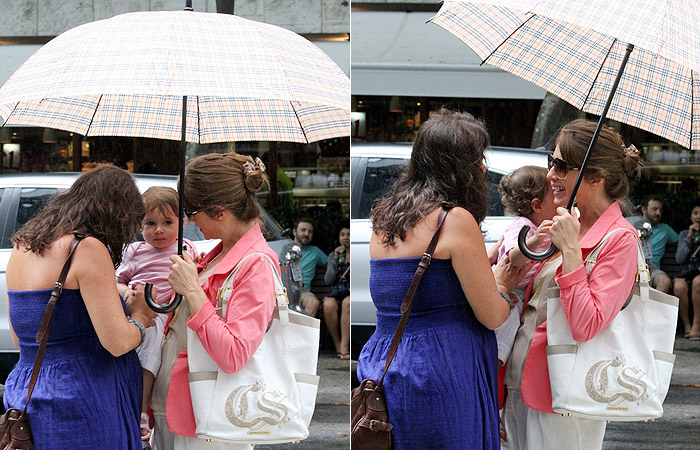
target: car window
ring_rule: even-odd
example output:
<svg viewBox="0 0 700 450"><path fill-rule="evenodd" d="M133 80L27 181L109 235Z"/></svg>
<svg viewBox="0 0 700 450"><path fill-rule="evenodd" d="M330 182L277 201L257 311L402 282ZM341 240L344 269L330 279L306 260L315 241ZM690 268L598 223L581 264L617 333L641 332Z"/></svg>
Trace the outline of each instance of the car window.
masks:
<svg viewBox="0 0 700 450"><path fill-rule="evenodd" d="M405 170L408 163L407 159L385 158L368 158L361 195L359 200L360 204L358 210L358 218L365 219L368 217L371 208L374 201L383 194L394 184L397 179Z"/></svg>
<svg viewBox="0 0 700 450"><path fill-rule="evenodd" d="M400 174L404 172L408 164L408 160L391 158L368 158L362 190L359 201L358 216L353 218L367 219L374 200L384 194L394 183ZM505 208L501 201L498 188L502 175L491 171L488 171L486 176L489 208L487 214L489 216L503 216Z"/></svg>
<svg viewBox="0 0 700 450"><path fill-rule="evenodd" d="M20 228L28 221L45 205L49 198L57 192L57 188L23 188L21 191L15 224L15 232Z"/></svg>
<svg viewBox="0 0 700 450"><path fill-rule="evenodd" d="M502 204L498 190L498 186L503 175L488 170L486 177L487 182L488 202L489 208L486 216L505 216L505 209L503 204Z"/></svg>

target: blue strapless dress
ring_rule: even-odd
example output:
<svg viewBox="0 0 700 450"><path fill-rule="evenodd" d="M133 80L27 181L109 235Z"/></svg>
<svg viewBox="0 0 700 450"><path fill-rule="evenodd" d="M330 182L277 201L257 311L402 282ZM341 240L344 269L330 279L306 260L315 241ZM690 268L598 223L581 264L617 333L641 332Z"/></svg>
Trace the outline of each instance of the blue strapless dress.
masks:
<svg viewBox="0 0 700 450"><path fill-rule="evenodd" d="M141 369L135 350L116 358L101 346L91 322L79 290L65 289L54 311L47 349L28 408L28 415L36 450L70 450L84 449L141 450L139 424L142 384ZM24 408L29 383L38 345L34 340L52 290L31 291L7 291L10 303L9 315L20 345L20 359L10 374L5 385L4 407Z"/></svg>
<svg viewBox="0 0 700 450"><path fill-rule="evenodd" d="M494 333L479 323L465 297L450 260L433 259L418 288L406 329L384 382L395 450L420 449L481 449L496 450L500 448L497 391L497 348ZM359 379L372 378L378 381L381 377L392 339L401 316L400 306L417 267L420 258L370 260L370 289L377 312L377 329L362 349L357 370Z"/></svg>

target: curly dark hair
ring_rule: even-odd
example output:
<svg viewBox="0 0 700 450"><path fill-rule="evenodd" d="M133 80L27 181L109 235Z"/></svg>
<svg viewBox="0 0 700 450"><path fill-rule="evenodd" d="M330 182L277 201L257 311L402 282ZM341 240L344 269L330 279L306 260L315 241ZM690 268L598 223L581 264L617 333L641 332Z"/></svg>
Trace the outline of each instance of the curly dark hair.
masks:
<svg viewBox="0 0 700 450"><path fill-rule="evenodd" d="M391 191L376 200L370 215L374 231L384 231L383 245L393 245L395 236L403 240L407 231L432 210L444 202L467 209L480 225L487 213L487 188L483 163L485 150L490 144L489 135L482 121L465 112L455 112L442 108L434 114L419 128L407 170L395 183Z"/></svg>
<svg viewBox="0 0 700 450"><path fill-rule="evenodd" d="M532 200L536 198L542 200L544 197L549 187L549 183L547 179L547 169L537 166L527 165L519 168L502 178L498 187L499 194L508 214L526 217L533 212L532 205Z"/></svg>
<svg viewBox="0 0 700 450"><path fill-rule="evenodd" d="M11 239L15 247L22 246L33 252L40 254L54 242L65 234L76 234L93 237L101 241L108 249L115 267L121 262L124 247L131 242L140 229L145 212L143 201L132 176L124 170L113 166L102 166L86 172L78 178L68 190L58 193L51 197L43 209L16 232Z"/></svg>

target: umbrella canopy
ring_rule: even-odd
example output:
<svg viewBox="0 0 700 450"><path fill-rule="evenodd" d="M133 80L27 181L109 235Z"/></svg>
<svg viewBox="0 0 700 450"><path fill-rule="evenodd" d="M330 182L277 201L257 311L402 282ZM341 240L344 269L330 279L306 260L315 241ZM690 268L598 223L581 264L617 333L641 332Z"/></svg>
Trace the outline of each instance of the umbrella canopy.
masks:
<svg viewBox="0 0 700 450"><path fill-rule="evenodd" d="M0 90L0 126L42 126L70 131L86 136L111 135L181 140L182 97L187 96L185 141L204 144L217 142L259 140L269 141L308 142L349 135L350 95L349 79L329 57L306 39L286 29L230 15L187 11L129 13L79 26L60 35L42 47L14 73Z"/></svg>
<svg viewBox="0 0 700 450"><path fill-rule="evenodd" d="M0 126L39 126L66 130L86 136L110 135L180 140L180 183L185 184L185 142L206 143L249 140L307 142L349 135L350 90L349 79L327 55L301 36L282 28L229 15L193 12L188 1L185 11L129 13L75 27L50 41L25 62L0 89ZM179 293L169 306L156 305L151 295L151 285L146 284L146 301L153 310L165 313L179 307L182 297ZM178 253L182 256L184 191L180 188L179 205Z"/></svg>
<svg viewBox="0 0 700 450"><path fill-rule="evenodd" d="M513 0L473 1L445 0L441 10L430 20L453 34L472 48L486 62L534 83L582 110L597 115L602 113L629 43L634 46L607 115L613 119L651 132L693 150L700 150L700 2L690 0L631 0L621 1L599 0Z"/></svg>

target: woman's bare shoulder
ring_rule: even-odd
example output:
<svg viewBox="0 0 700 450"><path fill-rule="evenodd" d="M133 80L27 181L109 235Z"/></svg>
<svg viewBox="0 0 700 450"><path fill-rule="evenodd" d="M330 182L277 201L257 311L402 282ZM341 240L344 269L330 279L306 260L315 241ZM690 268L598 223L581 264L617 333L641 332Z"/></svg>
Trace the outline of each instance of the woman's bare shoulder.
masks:
<svg viewBox="0 0 700 450"><path fill-rule="evenodd" d="M467 209L460 207L455 207L450 210L444 222L445 231L458 233L471 232L480 232L479 226L474 217Z"/></svg>

